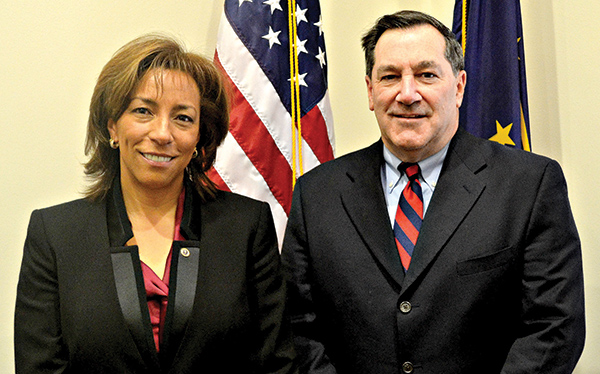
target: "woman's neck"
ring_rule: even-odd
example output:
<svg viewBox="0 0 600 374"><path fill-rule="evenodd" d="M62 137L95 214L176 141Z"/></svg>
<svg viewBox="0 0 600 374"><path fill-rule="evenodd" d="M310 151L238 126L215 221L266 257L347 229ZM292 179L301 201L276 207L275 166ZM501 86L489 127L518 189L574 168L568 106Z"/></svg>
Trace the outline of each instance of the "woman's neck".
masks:
<svg viewBox="0 0 600 374"><path fill-rule="evenodd" d="M162 280L168 255L172 243L174 232L178 199L183 188L182 184L177 188L153 190L134 188L122 181L122 188L123 198L132 229L134 237L128 241L128 245L138 245L140 260L149 266Z"/></svg>
<svg viewBox="0 0 600 374"><path fill-rule="evenodd" d="M183 182L178 186L153 190L155 189L140 188L131 184L121 181L121 185L123 197L127 213L133 227L134 233L139 230L146 230L151 229L159 231L163 235L172 236L175 219L175 215L178 201L183 186Z"/></svg>

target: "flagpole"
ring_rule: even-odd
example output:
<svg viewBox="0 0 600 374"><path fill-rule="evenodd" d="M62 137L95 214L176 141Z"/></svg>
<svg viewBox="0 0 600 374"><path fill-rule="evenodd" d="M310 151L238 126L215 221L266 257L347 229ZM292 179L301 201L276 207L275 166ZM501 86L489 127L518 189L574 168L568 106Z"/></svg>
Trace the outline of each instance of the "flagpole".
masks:
<svg viewBox="0 0 600 374"><path fill-rule="evenodd" d="M297 179L303 172L302 151L301 116L299 77L299 65L297 49L297 36L295 4L295 0L288 0L288 15L290 55L290 86L291 98L290 102L291 110L292 142L292 187L294 187Z"/></svg>

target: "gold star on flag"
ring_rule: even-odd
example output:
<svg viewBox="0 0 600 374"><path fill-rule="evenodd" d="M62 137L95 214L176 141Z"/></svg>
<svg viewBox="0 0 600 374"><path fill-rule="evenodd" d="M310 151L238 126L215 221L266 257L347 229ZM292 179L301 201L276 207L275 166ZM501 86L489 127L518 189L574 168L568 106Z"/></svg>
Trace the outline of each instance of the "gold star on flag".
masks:
<svg viewBox="0 0 600 374"><path fill-rule="evenodd" d="M512 123L504 127L497 121L496 122L496 127L497 133L489 139L489 140L497 142L504 145L510 145L515 146L515 145L514 141L510 138L510 134L509 133L513 125Z"/></svg>

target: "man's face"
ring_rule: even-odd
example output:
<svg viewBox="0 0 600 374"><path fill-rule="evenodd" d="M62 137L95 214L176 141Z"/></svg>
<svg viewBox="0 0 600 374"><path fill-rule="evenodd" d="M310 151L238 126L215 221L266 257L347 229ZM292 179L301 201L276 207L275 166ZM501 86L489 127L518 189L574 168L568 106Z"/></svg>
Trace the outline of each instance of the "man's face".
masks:
<svg viewBox="0 0 600 374"><path fill-rule="evenodd" d="M451 65L445 57L445 41L442 35L431 25L421 25L407 29L394 29L384 32L375 46L375 61L371 75L366 77L370 109L375 113L384 143L389 150L404 162L418 162L438 152L450 141L458 128L458 110L462 102L466 80L466 73L462 71L455 77Z"/></svg>

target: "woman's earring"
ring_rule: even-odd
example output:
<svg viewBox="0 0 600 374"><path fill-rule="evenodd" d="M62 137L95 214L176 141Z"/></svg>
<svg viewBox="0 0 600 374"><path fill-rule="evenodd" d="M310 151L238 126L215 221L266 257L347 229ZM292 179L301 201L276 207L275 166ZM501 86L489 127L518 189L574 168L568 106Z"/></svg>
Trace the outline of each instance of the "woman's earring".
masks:
<svg viewBox="0 0 600 374"><path fill-rule="evenodd" d="M192 158L196 158L198 155L199 154L197 148L194 148L194 152L193 153Z"/></svg>
<svg viewBox="0 0 600 374"><path fill-rule="evenodd" d="M117 149L119 148L119 144L114 139L110 138L109 140L109 144L112 149Z"/></svg>

